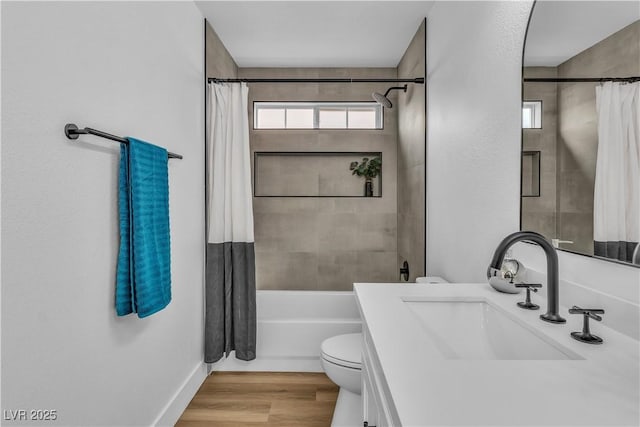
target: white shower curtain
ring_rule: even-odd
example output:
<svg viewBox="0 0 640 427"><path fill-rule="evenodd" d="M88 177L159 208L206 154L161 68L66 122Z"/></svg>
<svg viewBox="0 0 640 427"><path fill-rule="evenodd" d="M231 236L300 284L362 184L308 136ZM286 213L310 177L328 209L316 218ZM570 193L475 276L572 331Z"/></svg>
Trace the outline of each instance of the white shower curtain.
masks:
<svg viewBox="0 0 640 427"><path fill-rule="evenodd" d="M594 254L630 262L634 248L638 244L640 233L640 82L625 84L614 82L607 82L596 88L596 97L598 124L598 145L594 197Z"/></svg>
<svg viewBox="0 0 640 427"><path fill-rule="evenodd" d="M248 112L248 88L246 84L224 84L210 83L208 87L207 154L207 228L205 334L205 362L212 363L235 350L236 359L249 360L255 359L256 333L255 279L254 231L253 220Z"/></svg>

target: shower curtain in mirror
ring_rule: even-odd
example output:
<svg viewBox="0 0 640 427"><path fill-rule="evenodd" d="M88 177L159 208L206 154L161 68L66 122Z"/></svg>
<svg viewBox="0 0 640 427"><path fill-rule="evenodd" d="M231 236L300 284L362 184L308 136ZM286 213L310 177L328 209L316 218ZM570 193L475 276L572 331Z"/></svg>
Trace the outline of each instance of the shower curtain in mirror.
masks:
<svg viewBox="0 0 640 427"><path fill-rule="evenodd" d="M222 84L210 83L208 87L207 152L207 229L205 306L205 362L214 363L235 349L235 357L244 360L255 359L256 330L255 258L248 119L248 88L246 84Z"/></svg>
<svg viewBox="0 0 640 427"><path fill-rule="evenodd" d="M596 88L596 97L598 124L598 145L594 197L594 255L631 262L632 254L639 240L640 226L640 82L627 84L607 82Z"/></svg>

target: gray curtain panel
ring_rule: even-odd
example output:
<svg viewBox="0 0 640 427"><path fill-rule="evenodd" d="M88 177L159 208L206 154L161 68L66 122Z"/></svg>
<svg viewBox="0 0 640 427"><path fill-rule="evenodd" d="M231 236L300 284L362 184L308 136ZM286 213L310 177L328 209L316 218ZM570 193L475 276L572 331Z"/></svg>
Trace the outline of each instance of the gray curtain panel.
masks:
<svg viewBox="0 0 640 427"><path fill-rule="evenodd" d="M242 360L252 360L256 358L256 295L254 238L248 117L248 89L246 84L213 84L208 85L207 156L207 234L205 302L205 362L213 363L235 351L235 357Z"/></svg>
<svg viewBox="0 0 640 427"><path fill-rule="evenodd" d="M631 263L633 262L632 257L635 249L639 242L611 241L604 242L600 241L594 241L594 255L596 256L609 258Z"/></svg>
<svg viewBox="0 0 640 427"><path fill-rule="evenodd" d="M253 360L256 356L256 310L255 279L255 256L253 243L231 242L207 245L206 288L206 312L205 334L207 338L205 342L205 362L214 363L234 350L236 358L243 360Z"/></svg>

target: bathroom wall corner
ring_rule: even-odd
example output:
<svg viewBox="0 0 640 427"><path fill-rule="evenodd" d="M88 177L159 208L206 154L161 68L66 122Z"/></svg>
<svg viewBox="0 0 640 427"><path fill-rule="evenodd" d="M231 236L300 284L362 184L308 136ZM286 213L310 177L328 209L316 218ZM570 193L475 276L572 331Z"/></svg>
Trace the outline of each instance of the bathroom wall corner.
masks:
<svg viewBox="0 0 640 427"><path fill-rule="evenodd" d="M238 66L217 34L209 22L205 18L205 52L206 60L205 64L206 70L206 76L209 78L238 78Z"/></svg>
<svg viewBox="0 0 640 427"><path fill-rule="evenodd" d="M397 272L404 261L408 261L410 273L408 281L413 283L416 277L425 276L425 271L426 185L425 181L426 167L426 85L413 84L408 86L407 92L399 94L397 103L398 125L398 203L398 241ZM399 63L397 67L398 78L411 78L424 77L426 72L426 19L423 19Z"/></svg>
<svg viewBox="0 0 640 427"><path fill-rule="evenodd" d="M209 374L207 364L201 362L196 365L191 374L187 377L182 385L176 392L165 406L157 418L152 424L154 426L174 426L180 418L198 390Z"/></svg>

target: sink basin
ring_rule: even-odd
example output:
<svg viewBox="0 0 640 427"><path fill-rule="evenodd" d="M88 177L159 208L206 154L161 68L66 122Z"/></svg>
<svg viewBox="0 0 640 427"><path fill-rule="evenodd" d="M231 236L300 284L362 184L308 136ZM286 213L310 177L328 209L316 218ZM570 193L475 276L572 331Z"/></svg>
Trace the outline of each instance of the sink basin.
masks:
<svg viewBox="0 0 640 427"><path fill-rule="evenodd" d="M540 334L505 311L486 300L450 300L412 300L403 298L404 303L410 312L414 314L431 342L447 359L500 360L555 360L582 359L578 355Z"/></svg>

